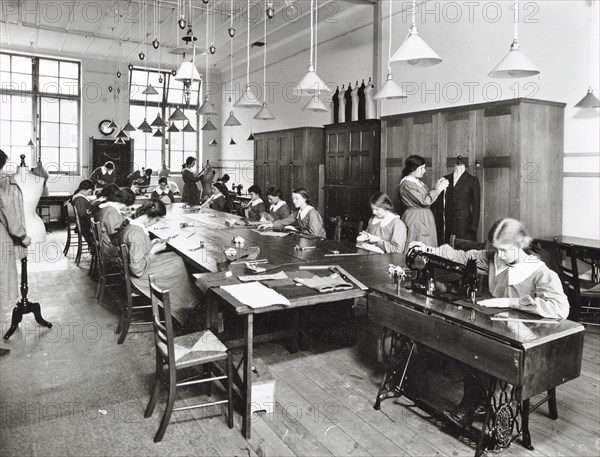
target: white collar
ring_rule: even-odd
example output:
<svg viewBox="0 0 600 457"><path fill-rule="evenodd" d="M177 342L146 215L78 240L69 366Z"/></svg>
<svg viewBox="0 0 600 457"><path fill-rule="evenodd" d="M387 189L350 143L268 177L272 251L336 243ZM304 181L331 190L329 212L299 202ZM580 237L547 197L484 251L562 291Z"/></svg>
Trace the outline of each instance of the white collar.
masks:
<svg viewBox="0 0 600 457"><path fill-rule="evenodd" d="M250 205L253 206L259 205L259 204L264 202L260 199L260 198L255 200L254 200L250 202Z"/></svg>
<svg viewBox="0 0 600 457"><path fill-rule="evenodd" d="M410 175L403 177L400 183L401 183L405 181L410 181L415 183L420 186L424 186L424 183L418 178L412 175Z"/></svg>
<svg viewBox="0 0 600 457"><path fill-rule="evenodd" d="M466 168L464 164L459 164L461 165L456 165L453 174L454 183L456 184L465 171L465 167Z"/></svg>
<svg viewBox="0 0 600 457"><path fill-rule="evenodd" d="M101 169L103 174L107 174L111 175L114 170L115 169L109 170L104 166L102 166Z"/></svg>
<svg viewBox="0 0 600 457"><path fill-rule="evenodd" d="M278 203L274 204L271 205L270 209L271 211L275 211L282 207L282 206L286 204L287 203L283 200L280 200Z"/></svg>
<svg viewBox="0 0 600 457"><path fill-rule="evenodd" d="M120 211L127 206L122 203L109 201L108 201L99 205L99 208L102 209L107 207L111 207L115 209L120 212Z"/></svg>
<svg viewBox="0 0 600 457"><path fill-rule="evenodd" d="M301 219L304 219L310 210L314 208L308 204L304 209L299 211L299 214Z"/></svg>
<svg viewBox="0 0 600 457"><path fill-rule="evenodd" d="M509 266L498 260L496 256L494 257L495 273L496 276L508 268L508 284L512 286L521 283L537 270L543 262L540 259L533 255L528 255L524 260L514 265Z"/></svg>
<svg viewBox="0 0 600 457"><path fill-rule="evenodd" d="M164 190L163 190L159 187L158 186L155 190L155 191L158 195L165 194L163 195L168 195L170 191L170 189L168 188Z"/></svg>
<svg viewBox="0 0 600 457"><path fill-rule="evenodd" d="M374 224L378 224L382 227L385 227L395 219L400 217L398 215L393 213L389 213L387 216L382 219L376 218L378 217L373 217L372 223Z"/></svg>
<svg viewBox="0 0 600 457"><path fill-rule="evenodd" d="M213 194L212 197L212 199L213 201L219 198L224 196L224 194L220 193L217 195Z"/></svg>
<svg viewBox="0 0 600 457"><path fill-rule="evenodd" d="M142 229L146 235L149 235L149 232L147 228L144 224L140 222L136 219L132 219L130 222L130 225L136 226L142 228Z"/></svg>

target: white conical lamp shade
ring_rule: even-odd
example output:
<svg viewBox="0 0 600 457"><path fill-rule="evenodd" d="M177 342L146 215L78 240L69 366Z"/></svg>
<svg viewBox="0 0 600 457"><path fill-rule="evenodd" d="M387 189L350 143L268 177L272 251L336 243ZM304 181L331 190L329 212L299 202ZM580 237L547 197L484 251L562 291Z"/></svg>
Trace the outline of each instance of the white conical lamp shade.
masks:
<svg viewBox="0 0 600 457"><path fill-rule="evenodd" d="M202 115L214 115L218 114L213 104L209 101L208 97L205 97L203 104L200 107L197 112L197 114Z"/></svg>
<svg viewBox="0 0 600 457"><path fill-rule="evenodd" d="M200 75L192 61L184 61L180 66L174 78L175 80L180 81L200 81L201 79Z"/></svg>
<svg viewBox="0 0 600 457"><path fill-rule="evenodd" d="M233 111L231 111L229 116L224 125L225 126L238 126L242 124L238 120L233 113Z"/></svg>
<svg viewBox="0 0 600 457"><path fill-rule="evenodd" d="M254 119L261 120L274 120L275 118L271 111L267 108L267 104L263 102L262 107L254 117Z"/></svg>
<svg viewBox="0 0 600 457"><path fill-rule="evenodd" d="M294 93L301 95L313 95L323 93L328 93L331 91L316 73L315 70L314 65L310 64L308 70L308 71L298 84L298 86L294 88Z"/></svg>
<svg viewBox="0 0 600 457"><path fill-rule="evenodd" d="M596 108L600 107L600 102L598 98L593 94L593 91L590 86L587 93L576 105L573 106L580 108Z"/></svg>
<svg viewBox="0 0 600 457"><path fill-rule="evenodd" d="M489 77L506 79L511 78L518 78L534 76L540 73L539 68L529 60L529 59L520 49L518 41L514 39L509 52L504 58L488 75Z"/></svg>
<svg viewBox="0 0 600 457"><path fill-rule="evenodd" d="M383 99L398 99L407 98L407 96L393 79L393 76L391 72L388 72L387 78L385 83L375 95L374 98L378 100Z"/></svg>
<svg viewBox="0 0 600 457"><path fill-rule="evenodd" d="M392 56L390 60L392 62L404 62L416 67L425 67L435 65L441 63L442 61L441 57L418 35L417 27L413 25L410 30L408 36L400 47Z"/></svg>
<svg viewBox="0 0 600 457"><path fill-rule="evenodd" d="M246 85L240 97L234 105L234 107L241 108L251 108L260 107L261 103L257 96L254 93L249 85Z"/></svg>
<svg viewBox="0 0 600 457"><path fill-rule="evenodd" d="M315 97L311 97L307 104L301 109L304 111L323 112L327 112L328 110L324 103L317 97L319 96L313 96Z"/></svg>

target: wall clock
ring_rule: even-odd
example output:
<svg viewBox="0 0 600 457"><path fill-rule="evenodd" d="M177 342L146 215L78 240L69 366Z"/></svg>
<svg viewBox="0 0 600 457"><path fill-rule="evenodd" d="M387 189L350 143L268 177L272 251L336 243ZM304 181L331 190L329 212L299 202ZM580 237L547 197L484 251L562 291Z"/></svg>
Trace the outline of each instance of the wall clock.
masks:
<svg viewBox="0 0 600 457"><path fill-rule="evenodd" d="M115 128L109 125L113 122L109 120L104 120L99 123L98 128L101 134L108 136L113 134L115 130Z"/></svg>

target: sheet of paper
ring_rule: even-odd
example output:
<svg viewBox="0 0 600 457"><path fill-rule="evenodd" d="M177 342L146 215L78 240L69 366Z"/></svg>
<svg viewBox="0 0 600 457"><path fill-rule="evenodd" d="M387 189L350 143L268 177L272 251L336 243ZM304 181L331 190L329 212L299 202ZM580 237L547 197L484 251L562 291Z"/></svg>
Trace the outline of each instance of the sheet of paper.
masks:
<svg viewBox="0 0 600 457"><path fill-rule="evenodd" d="M280 237L284 237L289 235L289 233L283 232L277 232L265 230L259 230L253 229L252 231L257 233L263 236Z"/></svg>
<svg viewBox="0 0 600 457"><path fill-rule="evenodd" d="M476 302L481 306L485 307L502 308L508 308L510 307L509 302L510 298L490 298L492 299L487 299Z"/></svg>
<svg viewBox="0 0 600 457"><path fill-rule="evenodd" d="M356 246L357 247L374 252L381 254L384 254L384 251L376 245L368 243L357 243Z"/></svg>
<svg viewBox="0 0 600 457"><path fill-rule="evenodd" d="M239 276L238 279L244 282L255 281L276 280L280 280L289 279L286 273L282 271L275 274L255 275Z"/></svg>
<svg viewBox="0 0 600 457"><path fill-rule="evenodd" d="M282 295L258 282L250 282L236 285L222 286L222 289L226 291L243 304L253 308L258 308L276 305L291 305L288 299Z"/></svg>

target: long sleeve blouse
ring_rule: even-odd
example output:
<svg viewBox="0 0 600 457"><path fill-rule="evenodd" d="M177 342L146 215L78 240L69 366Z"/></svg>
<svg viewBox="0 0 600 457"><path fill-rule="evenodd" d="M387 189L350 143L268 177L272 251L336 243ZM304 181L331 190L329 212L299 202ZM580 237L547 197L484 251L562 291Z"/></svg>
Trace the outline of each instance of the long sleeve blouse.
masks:
<svg viewBox="0 0 600 457"><path fill-rule="evenodd" d="M288 225L291 225L300 228L301 231L308 232L309 234L323 238L326 238L326 235L322 217L318 211L314 208L309 206L304 211L296 210L293 212L286 218L279 220L273 222L273 227L278 228L282 228Z"/></svg>
<svg viewBox="0 0 600 457"><path fill-rule="evenodd" d="M382 239L375 244L386 253L400 253L404 252L405 245L407 237L407 228L398 215L394 215L390 220L382 220L375 218L370 218L366 231L381 238Z"/></svg>

